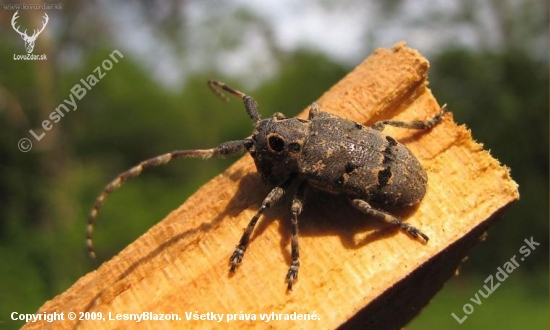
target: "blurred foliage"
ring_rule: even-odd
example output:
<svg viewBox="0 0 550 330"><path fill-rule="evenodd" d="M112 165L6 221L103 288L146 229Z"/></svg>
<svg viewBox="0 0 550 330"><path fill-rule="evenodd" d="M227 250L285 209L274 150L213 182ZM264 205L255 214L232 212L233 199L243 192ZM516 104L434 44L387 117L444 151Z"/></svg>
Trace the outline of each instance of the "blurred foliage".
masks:
<svg viewBox="0 0 550 330"><path fill-rule="evenodd" d="M16 328L22 324L9 319L10 312L33 313L47 300L64 291L80 277L97 266L85 255L84 238L87 213L97 195L114 175L144 159L172 150L212 147L223 141L243 138L251 133L251 123L239 100L224 103L207 89L206 80L215 77L253 95L259 101L261 114L266 117L277 111L293 117L351 70L351 66L337 63L326 55L302 47L288 52L278 48L270 27L251 11L236 10L237 20L222 21L214 30L234 38L211 39L203 30L199 39L185 35L199 32L184 29L189 22L177 14L181 7L174 2L165 16L144 9L139 14L182 56L193 58L194 46L202 39L209 46L197 51L213 69L189 69L183 87L175 90L159 83L135 53L116 47L116 32L97 14L94 20L78 20L79 15L98 9L75 3L66 5L59 24L63 28L46 62L11 61L13 54L22 52L22 40L11 31L0 31L0 49L0 79L0 254L3 264L0 268L0 298L0 325ZM517 252L524 239L533 236L541 245L481 307L463 325L472 328L494 328L497 317L492 314L516 314L517 324L530 328L543 328L547 321L540 318L548 313L548 172L549 164L548 99L548 58L541 59L511 42L499 50L447 48L431 57L430 85L440 103L448 103L457 122L466 124L494 157L511 168L512 177L519 183L521 198L489 231L487 240L476 249L460 273L410 327L419 329L437 325L444 328L459 327L450 314L461 312L463 306L481 287L484 279ZM101 261L111 257L179 205L200 186L234 162L230 159L176 161L168 166L153 169L128 183L108 200L99 216L94 239ZM253 88L248 88L250 74L236 77L222 75L215 50L238 47L239 35L249 33L255 26L264 39L276 72L271 77ZM78 109L67 114L38 143L29 133L29 128L42 133L41 124L57 106L70 96L70 90L106 59L115 48L125 56L77 103ZM33 141L33 150L24 154L15 147L23 136ZM213 26L225 13L220 8L204 19L205 26ZM383 9L385 18L400 7L400 1L390 1ZM504 36L508 28L509 12L500 13ZM499 328L514 328L513 324L503 321ZM514 41L526 33L509 33ZM541 28L532 22L528 31ZM252 71L260 65L257 61L251 65ZM43 44L37 43L37 53Z"/></svg>

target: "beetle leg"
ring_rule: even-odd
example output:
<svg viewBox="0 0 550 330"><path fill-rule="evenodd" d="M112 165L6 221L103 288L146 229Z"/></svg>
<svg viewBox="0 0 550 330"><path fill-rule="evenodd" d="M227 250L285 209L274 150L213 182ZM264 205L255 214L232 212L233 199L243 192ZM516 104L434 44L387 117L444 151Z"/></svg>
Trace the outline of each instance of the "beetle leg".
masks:
<svg viewBox="0 0 550 330"><path fill-rule="evenodd" d="M410 235L415 238L422 237L427 243L429 239L428 236L423 233L418 229L404 222L398 218L391 215L391 214L372 208L369 203L363 200L359 199L352 199L351 202L354 207L358 209L362 212L391 224L395 225L399 227Z"/></svg>
<svg viewBox="0 0 550 330"><path fill-rule="evenodd" d="M286 182L283 186L279 186L272 189L267 196L263 201L262 204L250 221L247 226L235 250L229 260L231 264L231 272L234 272L236 268L241 262L249 242L252 233L259 218L265 210L269 208L278 201L284 194L287 187L288 189L288 185Z"/></svg>
<svg viewBox="0 0 550 330"><path fill-rule="evenodd" d="M302 211L304 203L304 192L306 185L304 180L300 185L293 199L291 207L292 218L291 219L291 254L292 260L291 265L286 276L286 280L288 281L287 290L292 291L293 283L297 280L298 276L298 272L300 265L299 256L298 233L298 217Z"/></svg>
<svg viewBox="0 0 550 330"><path fill-rule="evenodd" d="M415 121L407 122L392 120L386 120L378 121L370 127L376 130L382 131L386 125L409 129L424 130L428 129L434 126L441 121L442 117L448 110L444 104L441 108L438 114L437 114L431 119L427 121Z"/></svg>

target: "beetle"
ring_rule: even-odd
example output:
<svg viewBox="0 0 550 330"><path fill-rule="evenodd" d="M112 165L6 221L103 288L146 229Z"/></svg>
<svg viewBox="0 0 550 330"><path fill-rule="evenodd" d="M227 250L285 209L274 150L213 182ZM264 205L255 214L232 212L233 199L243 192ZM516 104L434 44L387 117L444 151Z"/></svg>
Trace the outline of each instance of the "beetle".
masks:
<svg viewBox="0 0 550 330"><path fill-rule="evenodd" d="M381 120L370 127L323 111L316 102L310 106L308 119L289 118L278 112L268 119L261 119L255 99L217 80L209 80L208 85L214 93L227 101L224 91L241 99L254 127L252 134L245 139L225 142L212 149L179 150L163 154L144 161L122 173L107 185L97 198L89 214L86 239L89 255L95 260L96 256L92 243L93 225L100 209L108 195L118 188L127 180L138 175L147 168L165 164L174 159L196 157L209 158L215 156L222 157L235 154L245 150L251 155L261 176L272 188L248 224L229 260L231 273L235 271L242 261L252 233L262 213L279 201L293 183L297 185L291 204L291 264L286 275L287 290L291 290L298 277L300 262L298 239L298 218L304 206L304 192L308 187L330 193L345 195L353 206L365 214L398 227L414 238L428 242L428 236L416 228L385 211L370 205L409 206L418 204L425 196L428 177L421 164L408 148L383 132L385 125L418 130L427 130L439 123L448 109L444 105L431 120L406 122L391 120Z"/></svg>

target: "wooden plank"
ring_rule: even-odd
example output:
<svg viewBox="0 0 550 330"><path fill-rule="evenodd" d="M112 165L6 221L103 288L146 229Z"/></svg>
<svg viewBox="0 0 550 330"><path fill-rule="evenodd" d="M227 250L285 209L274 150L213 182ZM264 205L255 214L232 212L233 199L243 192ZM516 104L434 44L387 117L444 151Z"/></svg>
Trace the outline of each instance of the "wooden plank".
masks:
<svg viewBox="0 0 550 330"><path fill-rule="evenodd" d="M349 206L344 198L329 196L310 190L306 196L306 205L300 220L301 276L291 292L287 292L284 279L290 262L289 196L264 215L257 227L242 264L234 275L230 275L228 260L245 227L268 191L256 171L250 156L246 155L227 170L206 184L182 205L129 246L98 269L81 278L69 289L43 305L37 313L65 312L65 321L28 323L25 328L65 328L77 326L82 329L145 328L274 328L297 329L307 328L330 329L338 327L398 328L412 319L442 286L489 225L509 205L518 198L518 190L508 171L473 139L465 126L457 126L448 114L441 123L427 133L387 127L385 131L407 145L419 159L428 173L429 181L426 197L418 207L406 210L395 210L396 214L420 229L430 237L429 243L423 244L398 231L367 217ZM401 43L390 49L379 49L319 99L322 109L365 124L371 124L382 118L408 120L429 119L440 109L427 85L428 62L420 54ZM118 314L140 314L144 312L178 314L180 321L148 321L108 320ZM71 321L66 318L70 312L101 312L106 321ZM186 320L194 312L224 315L222 321ZM262 314L270 315L314 317L318 320L259 320ZM256 316L256 321L238 320L248 314ZM230 314L237 320L228 321Z"/></svg>

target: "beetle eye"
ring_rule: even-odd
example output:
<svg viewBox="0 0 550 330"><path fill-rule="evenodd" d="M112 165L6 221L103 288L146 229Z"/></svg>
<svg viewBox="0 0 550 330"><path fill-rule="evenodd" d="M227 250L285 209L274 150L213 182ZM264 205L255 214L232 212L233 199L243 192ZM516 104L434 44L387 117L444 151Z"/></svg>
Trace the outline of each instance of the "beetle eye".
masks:
<svg viewBox="0 0 550 330"><path fill-rule="evenodd" d="M293 143L290 143L288 147L289 147L289 151L293 153L297 153L300 152L301 148L301 146L300 144L296 142L291 142Z"/></svg>
<svg viewBox="0 0 550 330"><path fill-rule="evenodd" d="M280 137L275 135L272 135L268 137L268 142L269 146L272 150L276 152L282 152L285 146L284 140Z"/></svg>

